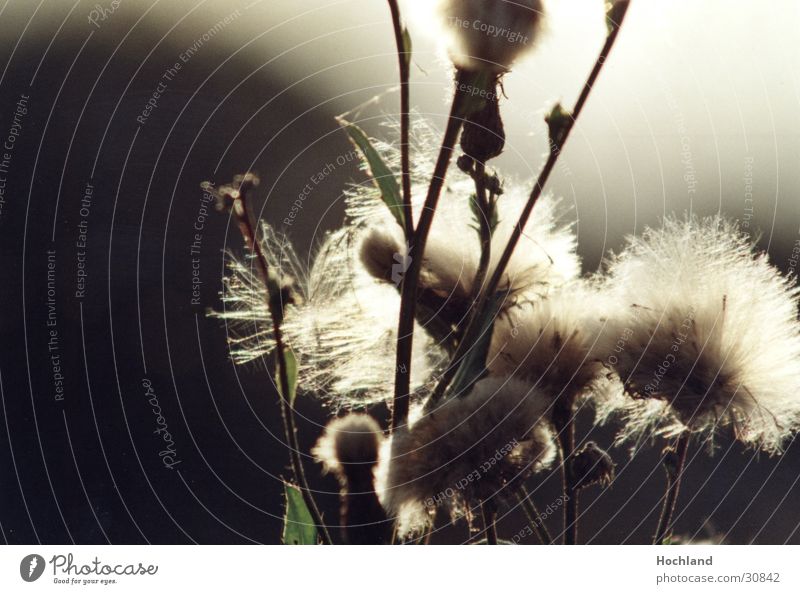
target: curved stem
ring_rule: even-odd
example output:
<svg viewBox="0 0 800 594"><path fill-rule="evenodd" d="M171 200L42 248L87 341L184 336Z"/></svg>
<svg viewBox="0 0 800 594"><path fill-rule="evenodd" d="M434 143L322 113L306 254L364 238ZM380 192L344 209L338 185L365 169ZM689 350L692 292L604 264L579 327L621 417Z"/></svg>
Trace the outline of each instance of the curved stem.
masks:
<svg viewBox="0 0 800 594"><path fill-rule="evenodd" d="M553 414L553 421L559 443L562 461L562 486L564 497L564 517L563 532L564 544L569 545L577 544L578 534L578 490L575 485L575 478L573 470L573 460L575 452L575 423L571 398L568 402L556 402Z"/></svg>
<svg viewBox="0 0 800 594"><path fill-rule="evenodd" d="M473 326L474 319L482 309L481 300L491 259L491 246L492 232L490 219L492 210L495 206L491 203L495 198L494 193L487 197L485 170L485 164L475 161L472 175L476 190L476 199L480 215L479 226L481 252L477 270L473 282L473 288L470 296L471 312L467 320L465 334L461 336L450 363L444 370L432 393L429 402L431 406L439 401L455 375L464 356L468 355L469 349L474 342L469 342L465 340Z"/></svg>
<svg viewBox="0 0 800 594"><path fill-rule="evenodd" d="M662 510L654 540L654 544L663 544L664 540L671 535L672 527L672 521L676 505L688 451L691 435L687 432L677 437L674 452L674 458L669 461L665 460L664 464L667 476L667 486Z"/></svg>
<svg viewBox="0 0 800 594"><path fill-rule="evenodd" d="M456 87L446 129L421 215L411 241L407 255L410 259L410 264L402 280L400 315L398 327L395 380L392 425L393 432L407 423L410 393L411 358L413 345L413 335L419 279L426 243L455 144L464 121L462 113L467 97L463 90L465 73L459 70L456 80Z"/></svg>
<svg viewBox="0 0 800 594"><path fill-rule="evenodd" d="M487 197L485 166L483 163L475 162L474 180L476 191L476 197L480 218L478 222L481 246L481 251L479 263L473 283L473 288L471 296L473 304L478 298L483 289L487 274L491 257L491 214L493 195Z"/></svg>
<svg viewBox="0 0 800 594"><path fill-rule="evenodd" d="M619 16L619 21L607 38L586 81L569 117L566 121L558 145L552 144L548 158L536 182L528 200L511 235L491 278L487 288L487 293L492 294L497 290L506 267L521 236L536 203L540 197L552 171L586 102L607 59L616 40L625 13L624 9Z"/></svg>
<svg viewBox="0 0 800 594"><path fill-rule="evenodd" d="M404 29L402 25L398 3L394 0L388 0L391 14L399 64L400 88L400 140L401 162L401 184L403 196L403 207L405 222L404 230L407 241L410 241L414 230L413 215L411 201L410 158L409 154L410 104L409 90L410 67L410 55L405 43Z"/></svg>
<svg viewBox="0 0 800 594"><path fill-rule="evenodd" d="M551 143L549 155L537 179L527 202L520 215L517 223L512 230L510 237L476 306L475 311L457 349L436 388L432 401L443 394L452 378L461 361L472 345L476 344L481 327L477 321L481 319L491 296L495 294L499 287L506 269L536 203L539 199L576 122L616 41L628 4L620 3L621 8L617 15L617 21L608 36L587 79L570 115L562 128L558 144Z"/></svg>
<svg viewBox="0 0 800 594"><path fill-rule="evenodd" d="M299 485L302 496L317 527L323 544L331 544L332 541L309 487L302 462L292 404L288 400L290 392L290 383L285 363L286 346L283 341L280 321L283 313L276 311L274 297L269 290L269 266L255 232L246 202L246 192L239 188L235 199L239 204L234 203L233 212L237 219L240 230L256 263L265 286L267 302L272 323L272 327L278 364L278 379L280 387L280 405L285 437L290 450L290 463L295 480Z"/></svg>
<svg viewBox="0 0 800 594"><path fill-rule="evenodd" d="M486 544L491 545L498 545L498 540L496 526L496 519L497 513L495 505L491 502L483 502L481 505L481 509L485 531Z"/></svg>
<svg viewBox="0 0 800 594"><path fill-rule="evenodd" d="M524 485L519 488L517 496L520 502L531 527L539 540L543 544L552 544L552 538L542 520L541 515Z"/></svg>

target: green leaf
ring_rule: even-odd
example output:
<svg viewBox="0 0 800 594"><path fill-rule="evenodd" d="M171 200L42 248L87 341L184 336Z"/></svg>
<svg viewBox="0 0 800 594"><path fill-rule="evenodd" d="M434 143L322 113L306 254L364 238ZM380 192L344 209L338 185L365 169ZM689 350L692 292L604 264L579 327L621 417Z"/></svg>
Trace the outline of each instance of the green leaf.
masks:
<svg viewBox="0 0 800 594"><path fill-rule="evenodd" d="M474 383L478 381L487 373L486 366L486 360L493 332L493 324L503 304L508 297L508 291L498 291L488 302L483 317L479 322L479 335L475 343L464 357L450 387L450 392L458 397L466 395Z"/></svg>
<svg viewBox="0 0 800 594"><path fill-rule="evenodd" d="M470 226L478 235L480 237L481 224L484 216L476 194L471 194L469 198L469 205L473 220L472 224Z"/></svg>
<svg viewBox="0 0 800 594"><path fill-rule="evenodd" d="M489 97L497 93L497 85L495 75L488 71L482 69L474 71L462 71L456 80L456 93L461 94L462 96L459 109L456 115L463 118L467 118L483 109Z"/></svg>
<svg viewBox="0 0 800 594"><path fill-rule="evenodd" d="M271 313L277 318L275 321L278 326L282 325L284 317L284 313L285 305L281 288L281 284L275 271L270 267L267 277L266 282L267 291L270 302L269 307Z"/></svg>
<svg viewBox="0 0 800 594"><path fill-rule="evenodd" d="M408 29L404 27L402 30L403 48L404 54L404 58L407 68L410 67L411 57L412 59L412 41Z"/></svg>
<svg viewBox="0 0 800 594"><path fill-rule="evenodd" d="M493 235L499 222L499 218L496 206L496 201L490 199L488 206L488 212L483 211L475 194L471 194L469 200L469 206L473 220L473 224L469 226L475 230L481 239L481 231L485 222L488 222L489 234Z"/></svg>
<svg viewBox="0 0 800 594"><path fill-rule="evenodd" d="M490 234L493 236L499 224L499 215L497 207L496 198L490 203L490 213L489 218Z"/></svg>
<svg viewBox="0 0 800 594"><path fill-rule="evenodd" d="M284 518L284 524L282 540L285 545L318 545L317 529L299 489L289 484L285 484L286 510Z"/></svg>
<svg viewBox="0 0 800 594"><path fill-rule="evenodd" d="M369 172L374 182L380 191L382 199L401 227L405 227L402 197L400 187L393 173L384 162L380 155L375 149L367 136L362 129L342 118L338 118L339 123L343 126L352 141L362 154L369 168Z"/></svg>
<svg viewBox="0 0 800 594"><path fill-rule="evenodd" d="M289 394L287 395L282 394L280 381L277 382L278 391L288 402L290 406L293 406L296 397L296 393L298 373L297 359L291 349L287 347L283 352L284 357L283 364L285 365L288 377L289 389ZM276 376L280 378L280 367L282 363L279 359L277 365Z"/></svg>

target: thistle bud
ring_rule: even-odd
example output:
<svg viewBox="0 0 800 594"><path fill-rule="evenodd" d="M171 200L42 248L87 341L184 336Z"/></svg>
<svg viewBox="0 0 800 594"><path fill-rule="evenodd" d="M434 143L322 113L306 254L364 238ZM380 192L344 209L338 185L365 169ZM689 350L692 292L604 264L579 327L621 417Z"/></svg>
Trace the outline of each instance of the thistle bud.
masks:
<svg viewBox="0 0 800 594"><path fill-rule="evenodd" d="M615 465L611 457L594 442L587 442L574 456L572 460L571 469L575 482L576 489L582 489L595 484L599 484L604 487L609 485L614 480L615 474Z"/></svg>
<svg viewBox="0 0 800 594"><path fill-rule="evenodd" d="M465 154L480 163L485 163L489 160L500 155L503 150L505 142L505 134L502 119L500 114L497 90L497 83L495 83L495 92L487 93L482 107L468 116L465 122L460 141L461 147Z"/></svg>
<svg viewBox="0 0 800 594"><path fill-rule="evenodd" d="M331 421L312 452L323 465L324 470L335 475L340 482L340 520L343 538L348 544L381 544L386 541L388 526L386 516L375 492L375 469L378 463L379 451L384 438L380 428L375 420L364 414L352 414Z"/></svg>
<svg viewBox="0 0 800 594"><path fill-rule="evenodd" d="M543 13L542 0L440 0L439 11L449 37L449 55L458 69L471 70L486 70L498 74L508 71L515 59L532 47L537 36Z"/></svg>
<svg viewBox="0 0 800 594"><path fill-rule="evenodd" d="M572 114L562 106L559 101L552 109L548 115L544 118L548 128L550 143L550 148L551 152L560 152L568 129L568 126L572 118Z"/></svg>

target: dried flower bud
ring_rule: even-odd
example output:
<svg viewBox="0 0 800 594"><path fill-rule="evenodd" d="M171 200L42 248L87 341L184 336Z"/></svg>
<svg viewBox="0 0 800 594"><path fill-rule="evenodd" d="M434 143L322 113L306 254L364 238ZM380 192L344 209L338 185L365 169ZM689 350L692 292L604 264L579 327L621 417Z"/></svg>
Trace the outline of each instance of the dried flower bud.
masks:
<svg viewBox="0 0 800 594"><path fill-rule="evenodd" d="M242 201L250 191L260 184L260 179L255 173L247 172L248 173L235 175L231 184L225 185L215 189L212 183L206 181L201 184L201 188L206 192L216 197L216 208L221 211L232 209L237 216L243 216L245 211Z"/></svg>
<svg viewBox="0 0 800 594"><path fill-rule="evenodd" d="M378 455L383 436L379 426L370 416L363 414L351 414L333 420L326 426L325 431L312 452L323 465L325 472L332 472L341 482L346 483L351 479L361 482L372 482L371 473L378 460Z"/></svg>
<svg viewBox="0 0 800 594"><path fill-rule="evenodd" d="M465 173L471 174L473 170L474 163L473 159L465 154L461 154L458 158L456 163L458 168Z"/></svg>
<svg viewBox="0 0 800 594"><path fill-rule="evenodd" d="M398 236L391 230L372 228L367 231L359 249L360 259L368 273L378 279L398 285L405 270L402 266L397 266L406 260L406 251Z"/></svg>
<svg viewBox="0 0 800 594"><path fill-rule="evenodd" d="M537 35L543 14L542 0L440 0L440 14L449 36L449 51L451 59L458 68L468 70L486 70L496 73L506 72L518 56L532 47Z"/></svg>
<svg viewBox="0 0 800 594"><path fill-rule="evenodd" d="M678 454L675 447L672 445L667 445L662 451L662 465L669 476L676 476L680 463Z"/></svg>
<svg viewBox="0 0 800 594"><path fill-rule="evenodd" d="M486 94L482 108L467 117L461 137L461 147L465 154L480 163L485 163L489 160L500 155L503 150L505 142L505 134L502 119L500 113L496 81L494 92Z"/></svg>
<svg viewBox="0 0 800 594"><path fill-rule="evenodd" d="M333 473L340 482L341 524L344 541L352 544L380 544L386 540L388 528L386 516L375 492L375 469L378 463L380 449L384 439L381 429L375 420L364 414L350 414L330 422L312 452L323 465L325 471Z"/></svg>
<svg viewBox="0 0 800 594"><path fill-rule="evenodd" d="M554 106L549 114L545 116L545 121L548 127L550 143L550 148L551 152L558 152L562 148L568 125L572 118L572 114L568 110L564 109L560 102Z"/></svg>
<svg viewBox="0 0 800 594"><path fill-rule="evenodd" d="M582 489L596 484L606 487L615 479L615 465L611 457L594 442L590 441L585 444L574 456L571 463L571 471L574 478L576 489Z"/></svg>

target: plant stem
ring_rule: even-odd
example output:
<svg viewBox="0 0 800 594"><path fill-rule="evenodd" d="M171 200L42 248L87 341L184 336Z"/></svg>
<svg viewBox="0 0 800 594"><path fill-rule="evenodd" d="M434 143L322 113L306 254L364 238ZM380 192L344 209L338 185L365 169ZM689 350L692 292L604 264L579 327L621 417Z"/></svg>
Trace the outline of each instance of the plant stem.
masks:
<svg viewBox="0 0 800 594"><path fill-rule="evenodd" d="M498 545L498 540L496 528L496 515L497 517L496 506L491 502L483 502L481 505L481 509L485 531L485 537L488 545Z"/></svg>
<svg viewBox="0 0 800 594"><path fill-rule="evenodd" d="M525 486L523 484L519 489L517 496L520 502L531 527L539 540L543 544L552 544L552 538L547 528L541 520L541 516Z"/></svg>
<svg viewBox="0 0 800 594"><path fill-rule="evenodd" d="M481 253L470 297L470 314L467 320L465 335L460 338L454 354L450 363L443 373L432 393L429 403L433 405L439 401L455 375L464 356L468 354L470 346L475 342L467 343L465 339L473 325L473 320L481 310L478 306L482 295L491 259L491 224L490 217L493 206L494 193L487 198L485 178L485 164L475 161L472 175L476 190L476 199L479 211L479 228L481 248Z"/></svg>
<svg viewBox="0 0 800 594"><path fill-rule="evenodd" d="M449 365L445 370L431 400L432 402L443 394L466 353L477 340L481 325L478 323L484 313L490 297L494 295L500 285L503 275L532 212L562 152L564 146L609 56L618 35L627 7L627 1L618 15L616 25L609 33L569 117L563 127L559 144L551 144L550 152L533 188L526 204L493 271L492 275L475 308L475 314L471 317L470 322Z"/></svg>
<svg viewBox="0 0 800 594"><path fill-rule="evenodd" d="M554 406L553 421L559 443L562 461L562 486L564 497L564 515L563 534L564 544L569 545L577 544L578 534L578 490L575 486L575 478L573 470L573 461L575 450L575 423L572 398L567 398L562 397Z"/></svg>
<svg viewBox="0 0 800 594"><path fill-rule="evenodd" d="M269 266L255 232L255 228L250 218L245 192L239 187L235 199L239 204L233 204L233 212L237 219L241 233L246 241L248 249L254 257L266 289L266 297L271 319L277 359L280 390L280 405L285 437L290 450L290 461L294 477L299 486L304 500L318 528L322 543L331 545L332 541L310 489L304 472L297 435L293 407L289 401L290 383L285 363L286 346L283 341L280 321L283 314L275 309L274 298L269 291Z"/></svg>
<svg viewBox="0 0 800 594"><path fill-rule="evenodd" d="M456 141L463 124L463 110L467 97L463 90L465 73L459 70L456 80L456 87L447 125L433 174L418 224L413 234L409 249L410 264L403 278L401 293L400 315L398 327L394 399L393 403L392 432L405 425L408 417L410 392L411 362L413 335L419 279L427 239Z"/></svg>
<svg viewBox="0 0 800 594"><path fill-rule="evenodd" d="M664 503L654 539L654 544L663 544L664 540L671 535L672 527L672 521L678 497L691 437L689 433L685 432L676 439L674 451L674 463L664 462L667 478L667 486L664 498Z"/></svg>
<svg viewBox="0 0 800 594"><path fill-rule="evenodd" d="M619 23L608 36L588 77L563 130L561 140L558 146L552 145L548 158L538 178L527 203L521 214L488 285L487 293L491 294L498 289L501 278L527 223L531 213L543 190L569 136L591 92L602 69L606 62L616 40L625 13L623 11L619 18Z"/></svg>
<svg viewBox="0 0 800 594"><path fill-rule="evenodd" d="M480 213L479 228L481 247L481 253L479 263L473 283L471 302L475 303L482 291L487 275L491 257L491 223L493 194L487 197L485 173L485 165L476 161L475 166L474 179L476 190L476 198Z"/></svg>
<svg viewBox="0 0 800 594"><path fill-rule="evenodd" d="M399 64L400 88L400 140L401 162L401 179L403 198L403 207L405 223L404 233L407 241L411 240L414 230L413 215L411 201L410 159L409 153L410 105L409 89L410 67L410 55L405 45L404 33L398 4L396 0L388 0L391 14Z"/></svg>

